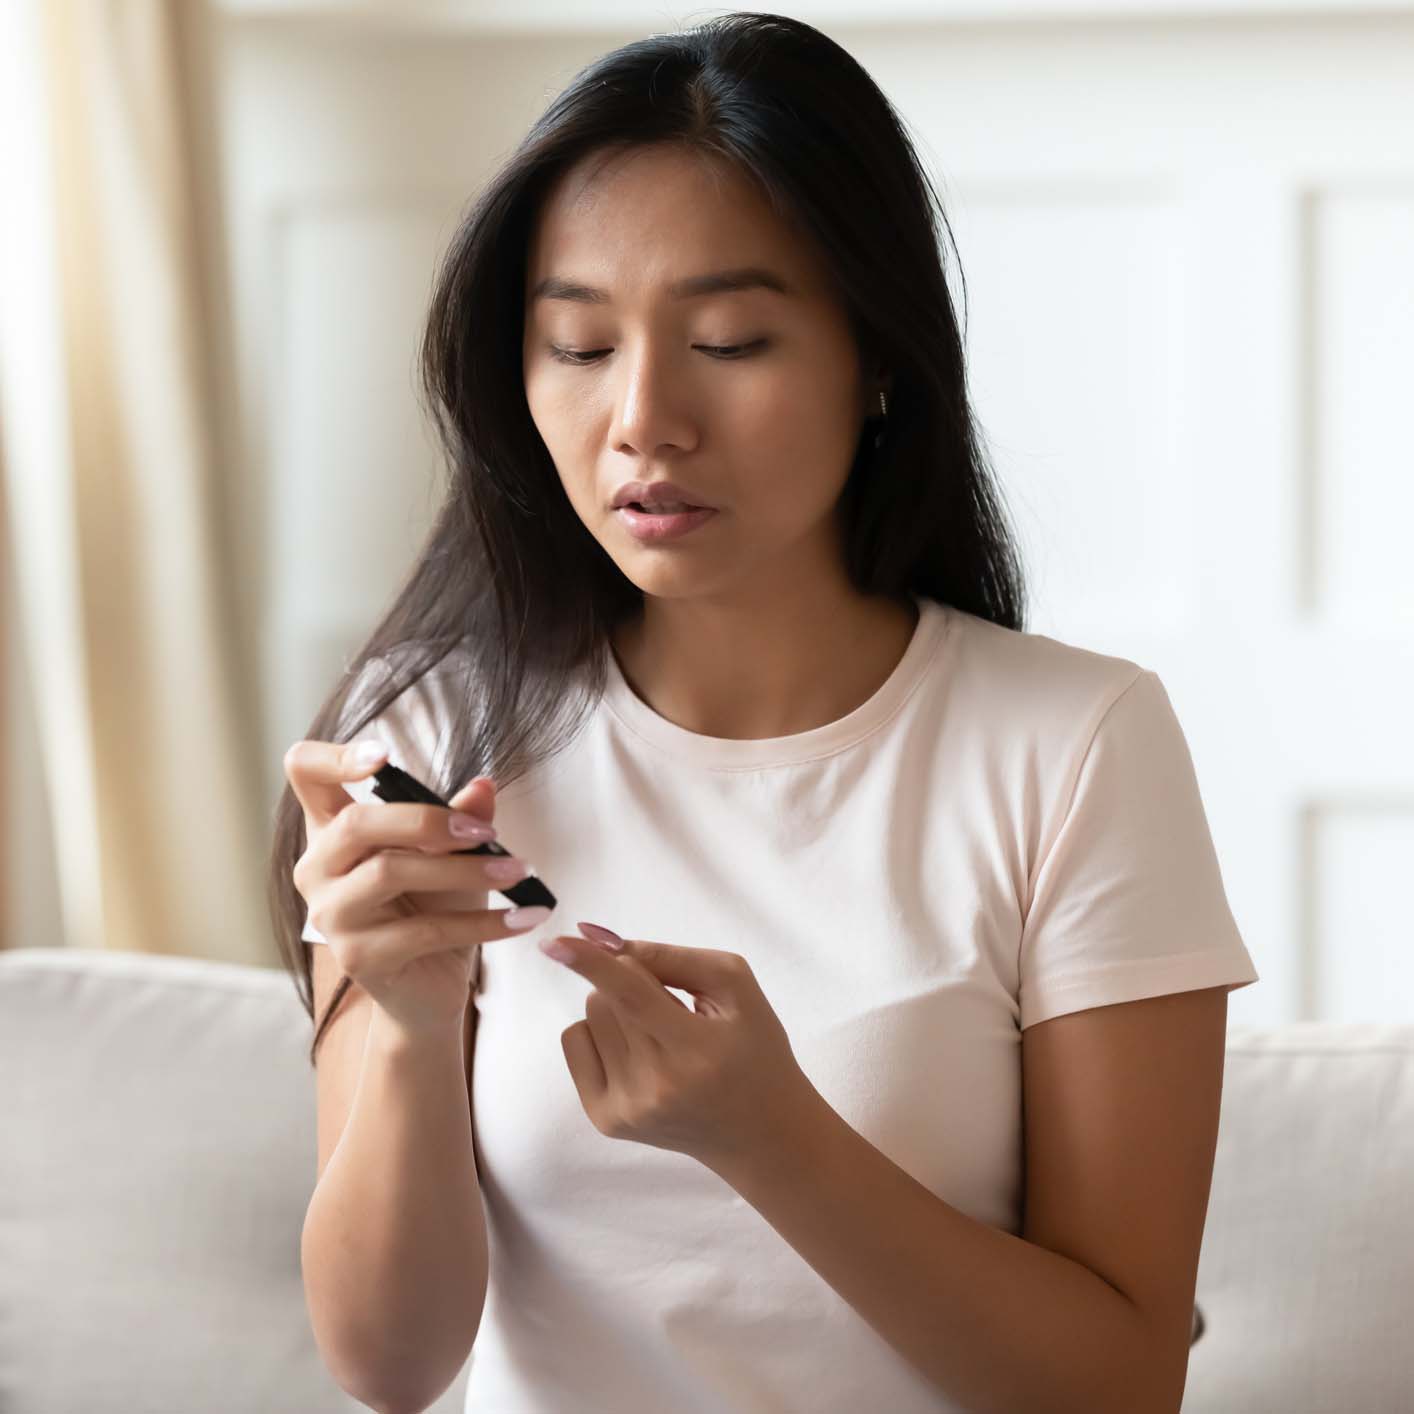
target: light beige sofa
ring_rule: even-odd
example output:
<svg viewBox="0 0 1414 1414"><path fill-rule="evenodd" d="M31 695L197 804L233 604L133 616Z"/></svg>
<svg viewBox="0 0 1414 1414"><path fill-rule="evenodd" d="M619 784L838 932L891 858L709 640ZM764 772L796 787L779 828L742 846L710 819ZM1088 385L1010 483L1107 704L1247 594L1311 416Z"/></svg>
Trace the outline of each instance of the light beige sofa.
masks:
<svg viewBox="0 0 1414 1414"><path fill-rule="evenodd" d="M332 1383L308 1327L299 1262L299 1233L316 1174L314 1075L305 1061L311 1027L284 972L162 956L35 948L0 951L0 1409L6 1414L323 1414L364 1408ZM1192 1349L1184 1414L1412 1414L1414 1394L1414 1025L1295 1024L1271 1029L1230 1027L1221 1130L1197 1293L1207 1328ZM433 1407L437 1414L460 1414L467 1370Z"/></svg>

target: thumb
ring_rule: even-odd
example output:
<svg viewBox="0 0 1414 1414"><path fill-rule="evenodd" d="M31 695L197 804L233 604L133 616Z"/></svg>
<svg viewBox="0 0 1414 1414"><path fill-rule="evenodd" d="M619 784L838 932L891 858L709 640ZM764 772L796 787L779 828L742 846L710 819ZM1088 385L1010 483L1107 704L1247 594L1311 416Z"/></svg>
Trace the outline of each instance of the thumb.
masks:
<svg viewBox="0 0 1414 1414"><path fill-rule="evenodd" d="M488 777L477 776L449 799L448 803L451 808L471 814L489 822L494 818L496 793L495 783Z"/></svg>

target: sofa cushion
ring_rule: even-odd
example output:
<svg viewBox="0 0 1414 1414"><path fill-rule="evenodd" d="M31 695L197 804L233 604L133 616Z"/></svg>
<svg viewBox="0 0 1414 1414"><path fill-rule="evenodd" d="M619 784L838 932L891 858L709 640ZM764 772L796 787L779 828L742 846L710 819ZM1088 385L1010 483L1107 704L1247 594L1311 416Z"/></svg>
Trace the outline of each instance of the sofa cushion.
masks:
<svg viewBox="0 0 1414 1414"><path fill-rule="evenodd" d="M1273 1027L1229 1026L1219 1138L1196 1291L1206 1329L1191 1351L1183 1414L1242 1414L1280 1409L1285 1414L1393 1414L1414 1409L1414 1345L1407 1333L1414 1274L1414 1024L1303 1022Z"/></svg>
<svg viewBox="0 0 1414 1414"><path fill-rule="evenodd" d="M0 950L0 1312L0 1408L7 1414L366 1414L366 1408L333 1383L315 1345L305 1304L299 1252L302 1224L317 1172L314 1072L307 1061L311 1025L284 971L186 958L57 948ZM460 1414L466 1373L434 1407L438 1414Z"/></svg>

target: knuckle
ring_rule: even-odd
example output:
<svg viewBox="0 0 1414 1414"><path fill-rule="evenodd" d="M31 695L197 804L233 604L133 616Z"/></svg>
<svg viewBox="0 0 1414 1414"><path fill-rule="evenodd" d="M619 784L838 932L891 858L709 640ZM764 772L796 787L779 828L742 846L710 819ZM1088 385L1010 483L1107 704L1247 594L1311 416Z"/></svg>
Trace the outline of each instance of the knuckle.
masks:
<svg viewBox="0 0 1414 1414"><path fill-rule="evenodd" d="M361 838L366 818L364 805L360 802L351 801L348 805L341 808L325 828L335 831L334 838L337 845L344 847L352 844Z"/></svg>
<svg viewBox="0 0 1414 1414"><path fill-rule="evenodd" d="M300 773L306 745L305 741L301 740L294 743L288 747L283 757L283 769L287 778L292 780L294 776Z"/></svg>
<svg viewBox="0 0 1414 1414"><path fill-rule="evenodd" d="M394 883L394 872L395 864L394 857L385 851L380 851L361 864L360 869L366 876L368 883L375 889L382 890Z"/></svg>

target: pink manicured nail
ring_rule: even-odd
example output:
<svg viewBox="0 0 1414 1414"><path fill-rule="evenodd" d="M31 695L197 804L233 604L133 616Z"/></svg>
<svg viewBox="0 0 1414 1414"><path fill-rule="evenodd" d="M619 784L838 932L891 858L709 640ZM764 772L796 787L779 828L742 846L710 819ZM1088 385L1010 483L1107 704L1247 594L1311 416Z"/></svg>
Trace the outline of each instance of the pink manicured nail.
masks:
<svg viewBox="0 0 1414 1414"><path fill-rule="evenodd" d="M537 905L516 907L508 910L502 915L505 926L516 931L528 930L537 926L550 917L552 911L548 906Z"/></svg>
<svg viewBox="0 0 1414 1414"><path fill-rule="evenodd" d="M625 945L624 940L613 931L600 925L581 921L577 925L581 932L591 940L599 943L609 950L615 952L622 951Z"/></svg>
<svg viewBox="0 0 1414 1414"><path fill-rule="evenodd" d="M513 857L499 857L489 861L482 868L487 877L497 882L505 883L519 880L527 875L530 867L526 861Z"/></svg>

